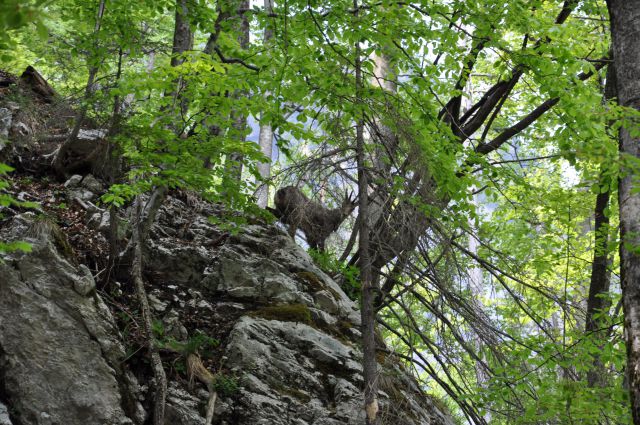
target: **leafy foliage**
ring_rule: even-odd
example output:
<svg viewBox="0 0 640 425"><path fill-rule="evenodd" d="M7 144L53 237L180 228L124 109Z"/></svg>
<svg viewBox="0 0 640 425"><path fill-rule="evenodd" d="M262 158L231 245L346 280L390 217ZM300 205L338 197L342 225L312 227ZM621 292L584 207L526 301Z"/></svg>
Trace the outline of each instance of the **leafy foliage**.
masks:
<svg viewBox="0 0 640 425"><path fill-rule="evenodd" d="M308 194L328 205L338 203L343 191L355 187L354 123L364 115L368 131L367 157L371 194L380 207L370 229L385 256L377 265L381 287L392 288L379 315L387 344L410 364L424 388L458 406L451 411L459 421L505 423L627 423L630 414L622 380L625 363L619 306L617 182L619 168L637 169L636 159L618 155L615 137L620 125L639 122L637 112L618 107L602 97L609 43L604 2L494 1L436 1L363 3L356 15L352 1L290 1L276 4L271 15L257 8L239 12L250 24L252 43L242 47L237 32L238 12L230 2L189 1L188 22L193 30L194 48L171 58L176 4L166 1L109 1L99 27L95 2L71 0L50 3L7 0L0 7L0 50L6 63L17 68L33 61L63 95L77 98L78 107L87 107L88 120L109 130L109 141L123 169L101 201L118 209L160 187L195 193L206 201L224 204L229 216L211 218L228 231L238 231L255 216L268 217L254 205L252 193L261 182L256 166L265 159L254 142L257 123L270 123L280 154L272 184L302 184ZM610 279L608 310L597 313L603 330L585 333L586 311L595 245L592 218L596 195L609 192L606 254ZM354 301L360 292L357 257L311 252L314 261L329 274L344 276L344 289ZM307 309L281 308L261 313L308 322ZM360 46L366 85L356 94L354 68L357 42ZM213 343L196 337L178 350L194 352ZM219 392L234 392L238 382L221 378ZM89 71L96 70L98 83L85 92ZM349 234L339 233L334 248L348 246ZM586 378L595 369L602 381L594 387ZM389 73L381 77L378 58L386 58ZM13 199L0 194L0 205L17 205ZM262 41L266 28L275 33L271 41Z"/></svg>
<svg viewBox="0 0 640 425"><path fill-rule="evenodd" d="M336 257L334 253L328 252L322 252L315 250L309 250L310 254L317 266L331 276L337 277L342 283L342 288L346 295L353 300L358 300L361 292L359 277L359 271L357 267L339 261Z"/></svg>

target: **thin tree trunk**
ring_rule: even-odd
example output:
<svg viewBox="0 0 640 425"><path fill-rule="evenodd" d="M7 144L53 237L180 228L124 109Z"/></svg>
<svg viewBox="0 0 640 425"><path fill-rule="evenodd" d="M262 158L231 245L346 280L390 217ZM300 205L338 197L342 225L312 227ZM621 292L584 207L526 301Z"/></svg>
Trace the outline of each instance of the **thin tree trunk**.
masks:
<svg viewBox="0 0 640 425"><path fill-rule="evenodd" d="M241 49L245 50L248 48L250 39L250 26L246 11L250 8L250 0L242 0L236 4L239 9L235 29L238 35L238 41ZM236 182L240 182L242 174L242 167L243 155L240 153L232 153L227 156L225 163L225 170L228 177ZM243 114L233 110L232 114L233 126L236 136L240 141L244 141L244 136L246 132L247 124L247 117ZM248 94L240 91L234 94L234 98L239 98Z"/></svg>
<svg viewBox="0 0 640 425"><path fill-rule="evenodd" d="M373 164L375 170L385 176L390 170L398 145L398 138L391 128L385 125L380 118L375 118L373 124L373 128L369 129L371 140L375 145L375 150ZM397 94L396 72L392 64L391 56L387 53L382 53L373 55L374 71L371 80L372 85L380 87L390 98ZM395 115L389 98L385 103L386 107L381 115L388 117Z"/></svg>
<svg viewBox="0 0 640 425"><path fill-rule="evenodd" d="M483 298L485 293L483 271L482 267L474 262L470 267L468 272L469 278L468 286L472 298L471 305L480 312L484 309ZM484 352L486 347L479 333L475 333L473 337L473 347L477 354L477 359L475 359L475 371L477 388L481 391L486 390L490 379L490 375L487 369ZM471 107L473 103L473 82L469 76L464 89L466 95L461 98L461 110L462 114L466 113ZM468 250L477 258L479 247L479 242L474 235L477 231L473 218L469 218L468 222L469 228ZM482 416L486 423L491 423L491 411L487 407ZM476 195L472 195L471 202L476 208L481 208Z"/></svg>
<svg viewBox="0 0 640 425"><path fill-rule="evenodd" d="M378 384L375 334L376 312L374 306L374 284L369 252L370 248L369 239L370 230L368 217L369 209L368 181L365 160L364 131L364 116L361 112L356 125L357 138L356 143L359 192L359 220L360 224L358 253L362 294L361 316L363 360L364 394L364 407L367 425L374 425L379 423L378 411L379 411L377 392L378 392ZM356 104L361 105L362 87L361 51L359 43L356 43L355 75L356 79ZM354 1L355 18L359 18L357 13L358 7L357 0Z"/></svg>
<svg viewBox="0 0 640 425"><path fill-rule="evenodd" d="M176 67L184 63L185 58L180 56L192 48L193 44L193 35L189 21L188 0L179 0L176 5L175 21L173 41L172 49L171 66Z"/></svg>
<svg viewBox="0 0 640 425"><path fill-rule="evenodd" d="M609 218L605 211L609 207L610 197L610 190L608 186L605 191L597 194L594 215L594 231L595 235L594 254L586 312L585 331L588 335L594 333L593 338L603 342L608 333L604 328L607 322L606 320L598 319L597 315L606 313L610 307L609 295L610 281L609 261L607 247L609 240ZM594 358L592 369L587 372L587 381L589 386L604 385L604 367L597 354ZM616 90L615 69L614 65L610 63L607 72L604 94L604 101L616 99ZM599 182L599 186L603 186L605 182L602 177Z"/></svg>
<svg viewBox="0 0 640 425"><path fill-rule="evenodd" d="M172 49L171 66L175 67L179 66L185 62L184 53L193 48L193 34L189 20L188 0L179 0L176 4L175 23ZM174 99L174 111L177 106L182 120L186 122L186 118L188 107L188 101L183 94L186 86L182 76L175 81L175 91L171 94ZM177 130L180 126L174 125Z"/></svg>
<svg viewBox="0 0 640 425"><path fill-rule="evenodd" d="M624 327L626 340L628 385L630 390L633 421L635 425L640 425L640 193L638 189L638 177L634 175L634 168L625 165L640 160L640 141L636 122L630 120L620 129L620 158L623 165L620 176L619 185L620 229L621 237L620 251L621 265L621 281L624 316ZM607 0L611 24L614 63L616 71L618 101L620 105L640 111L640 0Z"/></svg>
<svg viewBox="0 0 640 425"><path fill-rule="evenodd" d="M215 377L204 365L199 355L193 353L189 353L186 360L187 366L187 371L191 381L194 377L196 378L206 385L209 392L209 398L207 404L205 421L204 425L211 425L215 411L215 405L217 398L217 393L214 386Z"/></svg>
<svg viewBox="0 0 640 425"><path fill-rule="evenodd" d="M112 139L117 132L121 117L121 111L122 103L119 95L115 95L112 116L107 135L107 145L106 156L103 162L108 166L107 180L110 185L115 184L121 173L121 165L120 156L116 154L117 146ZM109 247L109 252L106 269L103 280L103 286L109 282L119 254L118 233L118 225L117 208L112 204L109 209L109 233L108 237ZM122 66L123 52L120 47L116 77L116 85L118 84L122 73Z"/></svg>
<svg viewBox="0 0 640 425"><path fill-rule="evenodd" d="M608 188L605 192L597 195L595 209L595 238L594 255L587 304L585 330L586 334L599 333L592 338L602 338L606 333L602 328L606 320L598 319L596 315L605 313L610 306L608 297L610 282L608 270L608 257L607 253L609 222L609 218L604 213L609 204L610 192ZM587 372L587 382L590 387L594 387L598 382L602 383L603 368L599 356L595 355L592 369Z"/></svg>
<svg viewBox="0 0 640 425"><path fill-rule="evenodd" d="M261 119L259 137L259 145L262 153L269 161L258 164L258 170L261 177L264 181L258 188L256 192L257 203L260 208L264 208L267 206L269 197L269 183L266 181L270 178L273 139L273 129L270 123L265 120L263 115ZM273 36L273 32L267 23L264 33L264 45L268 46ZM273 0L264 0L264 10L267 15L273 13ZM270 94L267 92L267 96Z"/></svg>
<svg viewBox="0 0 640 425"><path fill-rule="evenodd" d="M271 171L272 146L273 140L273 129L269 123L260 124L259 143L262 154L270 161L268 162L258 163L258 170L261 177L264 181L258 188L256 192L257 204L260 208L266 208L269 197L269 185L268 181L270 177Z"/></svg>

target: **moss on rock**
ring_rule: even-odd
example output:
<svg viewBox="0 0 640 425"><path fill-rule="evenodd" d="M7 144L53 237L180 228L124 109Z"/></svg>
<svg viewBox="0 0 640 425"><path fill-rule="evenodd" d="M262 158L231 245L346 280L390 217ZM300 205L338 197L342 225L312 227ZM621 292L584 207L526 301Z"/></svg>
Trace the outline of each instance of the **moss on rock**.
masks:
<svg viewBox="0 0 640 425"><path fill-rule="evenodd" d="M256 310L251 313L252 316L272 320L296 322L304 323L308 325L312 324L311 312L307 306L303 304L298 303L296 304L286 304L262 307Z"/></svg>

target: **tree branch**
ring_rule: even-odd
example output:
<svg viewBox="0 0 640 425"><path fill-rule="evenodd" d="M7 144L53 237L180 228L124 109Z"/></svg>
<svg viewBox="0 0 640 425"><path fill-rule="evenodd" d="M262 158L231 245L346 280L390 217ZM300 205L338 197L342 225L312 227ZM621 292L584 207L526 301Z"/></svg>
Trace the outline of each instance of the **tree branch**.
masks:
<svg viewBox="0 0 640 425"><path fill-rule="evenodd" d="M502 146L509 139L518 134L527 128L559 102L560 97L556 97L545 101L518 122L505 130L497 136L490 142L481 144L476 147L475 152L482 154L487 154L496 150ZM588 79L596 72L590 71L589 72L580 74L577 78L582 81ZM595 70L597 71L604 67L608 61L602 60L596 63Z"/></svg>

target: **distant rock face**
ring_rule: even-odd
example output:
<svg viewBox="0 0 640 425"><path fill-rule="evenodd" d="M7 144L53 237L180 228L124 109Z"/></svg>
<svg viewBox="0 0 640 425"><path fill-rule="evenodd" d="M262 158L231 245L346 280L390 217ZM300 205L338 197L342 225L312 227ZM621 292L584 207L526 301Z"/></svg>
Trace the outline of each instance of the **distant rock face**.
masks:
<svg viewBox="0 0 640 425"><path fill-rule="evenodd" d="M219 213L206 205L194 206L170 196L160 213L145 251L149 298L157 319L162 320L164 337L186 342L198 332L221 340L207 368L229 379L228 388L219 388L213 425L331 425L364 423L363 413L359 310L335 281L317 268L309 256L285 232L273 225L247 225L236 235L227 236L208 221L207 216ZM86 267L73 265L56 240L55 232L33 231L35 216L24 213L0 224L1 240L25 239L33 244L33 252L8 254L0 266L0 424L13 420L15 424L140 424L148 420L153 384L148 366L128 363L125 359L121 336ZM448 425L453 422L420 393L420 389L403 368L389 357L380 359L380 393L383 424ZM208 392L203 384L188 385L188 377L175 370L169 374L166 414L167 425L203 425ZM177 360L166 359L166 369L173 370ZM90 204L87 211L88 222L95 212ZM79 179L67 188L80 185Z"/></svg>

